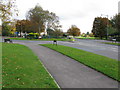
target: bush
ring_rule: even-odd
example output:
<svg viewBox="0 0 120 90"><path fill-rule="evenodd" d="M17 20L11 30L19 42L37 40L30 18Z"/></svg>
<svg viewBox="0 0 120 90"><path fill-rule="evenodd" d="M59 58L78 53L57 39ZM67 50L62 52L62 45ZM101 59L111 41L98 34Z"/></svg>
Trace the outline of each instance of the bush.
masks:
<svg viewBox="0 0 120 90"><path fill-rule="evenodd" d="M34 39L38 39L39 38L39 34L38 33L34 33Z"/></svg>
<svg viewBox="0 0 120 90"><path fill-rule="evenodd" d="M38 33L30 33L27 35L27 39L38 39L39 35Z"/></svg>

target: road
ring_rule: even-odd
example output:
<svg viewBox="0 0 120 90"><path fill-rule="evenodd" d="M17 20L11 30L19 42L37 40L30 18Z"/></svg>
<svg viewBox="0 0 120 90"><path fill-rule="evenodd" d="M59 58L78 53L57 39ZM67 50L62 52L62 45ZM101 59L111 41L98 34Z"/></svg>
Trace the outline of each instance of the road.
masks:
<svg viewBox="0 0 120 90"><path fill-rule="evenodd" d="M113 59L117 59L118 61L118 49L120 46L111 45L100 43L103 42L107 42L104 40L86 40L76 39L78 40L73 43L71 42L72 43L68 42L59 42L60 45L64 45L76 48L91 52L93 52L93 53L101 55L106 56Z"/></svg>
<svg viewBox="0 0 120 90"><path fill-rule="evenodd" d="M62 41L58 41L58 44L72 47L80 49L87 51L92 52L96 54L102 55L110 58L118 60L118 55L119 51L118 53L118 48L120 48L120 46L111 45L100 43L103 42L108 42L104 40L84 40L78 39L74 42L70 42ZM13 40L13 42L29 43L44 44L48 43L52 44L52 41L34 41L20 40Z"/></svg>

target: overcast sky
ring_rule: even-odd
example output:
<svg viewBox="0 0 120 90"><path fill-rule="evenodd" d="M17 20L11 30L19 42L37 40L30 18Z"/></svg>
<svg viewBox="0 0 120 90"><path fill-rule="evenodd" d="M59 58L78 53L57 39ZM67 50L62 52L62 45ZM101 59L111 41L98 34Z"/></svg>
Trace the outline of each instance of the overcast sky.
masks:
<svg viewBox="0 0 120 90"><path fill-rule="evenodd" d="M60 19L59 18L60 23L62 26L63 31L66 32L69 28L71 25L75 25L80 29L82 33L84 32L86 33L87 31L91 32L92 28L93 21L95 17L100 16L102 15L100 14L105 14L102 16L106 17L106 15L109 15L109 18L114 16L114 15L118 13L118 1L120 1L120 0L16 0L17 7L19 11L19 17L18 15L17 19L25 19L26 12L31 8L36 7L34 6L38 4L37 3L45 10L50 10L48 11L56 13L57 17L58 15Z"/></svg>

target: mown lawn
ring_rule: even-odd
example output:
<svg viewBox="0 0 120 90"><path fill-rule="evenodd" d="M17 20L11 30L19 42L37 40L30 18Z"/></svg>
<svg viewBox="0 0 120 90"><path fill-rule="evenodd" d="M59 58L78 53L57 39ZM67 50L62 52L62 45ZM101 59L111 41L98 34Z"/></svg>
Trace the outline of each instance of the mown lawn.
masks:
<svg viewBox="0 0 120 90"><path fill-rule="evenodd" d="M58 88L55 82L54 81L53 77L52 79L51 77L43 66L42 64L36 55L27 47L23 45L15 44L3 43L2 46L2 85L3 83L2 87L5 88Z"/></svg>
<svg viewBox="0 0 120 90"><path fill-rule="evenodd" d="M77 36L75 38L79 39L83 39L96 40L102 40L98 37L83 37ZM104 40L106 40L106 38L101 39Z"/></svg>
<svg viewBox="0 0 120 90"><path fill-rule="evenodd" d="M59 39L58 37L58 39L54 38L49 38L37 39L32 39L20 38L10 38L8 39L17 40L30 40L43 41L51 41L55 40L60 41L72 41L69 39L65 39L63 38Z"/></svg>
<svg viewBox="0 0 120 90"><path fill-rule="evenodd" d="M90 67L110 77L116 80L120 81L120 76L118 78L118 75L120 75L120 71L119 73L118 71L118 61L114 59L109 58L104 56L99 55L89 52L81 50L74 48L61 45L57 45L56 47L56 45L48 44L41 44L41 45L52 49L61 53L74 59L81 63Z"/></svg>
<svg viewBox="0 0 120 90"><path fill-rule="evenodd" d="M10 38L8 39L17 40L31 40L26 38L21 38L13 37L15 38Z"/></svg>
<svg viewBox="0 0 120 90"><path fill-rule="evenodd" d="M103 42L101 43L107 44L120 46L120 43L116 43L110 42Z"/></svg>
<svg viewBox="0 0 120 90"><path fill-rule="evenodd" d="M81 39L97 39L94 37L76 37L74 38Z"/></svg>

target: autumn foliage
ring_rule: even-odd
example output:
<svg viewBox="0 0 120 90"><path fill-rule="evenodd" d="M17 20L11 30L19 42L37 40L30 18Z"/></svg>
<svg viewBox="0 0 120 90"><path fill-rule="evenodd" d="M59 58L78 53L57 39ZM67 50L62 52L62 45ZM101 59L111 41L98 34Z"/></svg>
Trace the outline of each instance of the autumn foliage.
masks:
<svg viewBox="0 0 120 90"><path fill-rule="evenodd" d="M75 36L79 36L81 34L80 30L76 25L72 25L68 30L67 33L70 35Z"/></svg>
<svg viewBox="0 0 120 90"><path fill-rule="evenodd" d="M102 39L104 37L108 38L107 37L107 30L109 23L109 22L108 18L107 18L98 17L94 19L93 25L92 32L95 36L96 37L100 37Z"/></svg>

